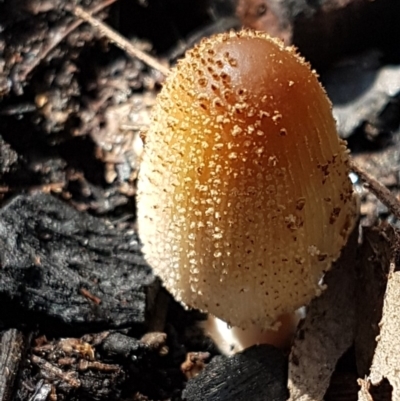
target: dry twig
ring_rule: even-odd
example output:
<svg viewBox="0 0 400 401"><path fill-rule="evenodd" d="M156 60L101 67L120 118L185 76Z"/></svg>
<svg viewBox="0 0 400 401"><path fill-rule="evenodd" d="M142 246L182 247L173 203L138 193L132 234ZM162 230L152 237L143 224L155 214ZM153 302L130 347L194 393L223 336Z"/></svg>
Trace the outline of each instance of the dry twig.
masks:
<svg viewBox="0 0 400 401"><path fill-rule="evenodd" d="M379 182L373 177L367 173L353 162L351 162L351 169L354 173L358 175L361 180L364 181L366 187L385 205L396 218L400 220L400 201L392 194L390 190Z"/></svg>
<svg viewBox="0 0 400 401"><path fill-rule="evenodd" d="M39 65L41 61L45 59L50 52L67 36L84 22L83 20L78 20L65 27L59 28L54 29L54 31L49 33L48 37L50 38L47 44L40 52L37 57L33 58L31 63L24 69L19 77L20 82L25 81L27 76ZM90 9L88 12L89 15L98 13L118 0L104 0L104 1Z"/></svg>
<svg viewBox="0 0 400 401"><path fill-rule="evenodd" d="M53 192L58 193L62 191L66 184L62 182L55 182L53 183L44 184L40 185L28 186L18 187L0 186L0 195L5 194L23 191L38 192L43 192L48 193Z"/></svg>
<svg viewBox="0 0 400 401"><path fill-rule="evenodd" d="M123 50L132 57L136 58L140 60L146 64L162 73L163 75L167 76L169 72L169 68L162 64L157 60L149 55L133 46L129 41L119 34L114 30L104 23L95 18L89 13L78 6L73 6L69 11L79 18L89 23L105 36L111 41Z"/></svg>

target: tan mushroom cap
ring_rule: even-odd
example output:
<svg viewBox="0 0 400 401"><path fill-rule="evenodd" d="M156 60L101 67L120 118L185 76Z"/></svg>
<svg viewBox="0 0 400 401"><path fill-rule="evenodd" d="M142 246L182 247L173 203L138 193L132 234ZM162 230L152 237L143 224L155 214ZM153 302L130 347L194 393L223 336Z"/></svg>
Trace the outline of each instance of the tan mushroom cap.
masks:
<svg viewBox="0 0 400 401"><path fill-rule="evenodd" d="M231 324L245 328L251 325L269 327L281 315L304 305L321 292L320 280L340 253L347 239L356 215L351 183L348 177L348 156L344 143L338 138L329 100L308 64L291 48L286 48L278 41L262 33L244 31L221 34L204 40L181 60L168 77L156 103L151 127L146 137L146 146L139 179L138 206L139 233L144 245L145 256L170 292L187 306L207 311Z"/></svg>

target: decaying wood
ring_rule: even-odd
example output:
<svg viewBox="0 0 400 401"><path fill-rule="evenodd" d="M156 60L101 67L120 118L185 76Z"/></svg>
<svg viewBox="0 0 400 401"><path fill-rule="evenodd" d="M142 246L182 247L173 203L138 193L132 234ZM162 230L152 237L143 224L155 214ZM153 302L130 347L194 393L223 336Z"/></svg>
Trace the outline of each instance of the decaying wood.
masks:
<svg viewBox="0 0 400 401"><path fill-rule="evenodd" d="M11 401L14 390L14 384L17 373L18 373L24 346L24 338L21 332L15 329L10 329L0 334L0 401Z"/></svg>
<svg viewBox="0 0 400 401"><path fill-rule="evenodd" d="M286 378L286 359L281 351L270 345L261 345L251 347L233 356L217 356L196 376L187 382L187 386L183 393L183 399L187 401L197 401L201 400L208 401L286 401L287 397Z"/></svg>
<svg viewBox="0 0 400 401"><path fill-rule="evenodd" d="M110 224L84 213L80 213L66 204L47 194L38 193L31 195L21 195L15 198L0 210L0 296L7 298L7 304L0 309L0 319L18 327L34 323L55 331L58 324L74 333L80 332L82 323L90 330L96 331L95 327L118 327L133 324L144 324L149 306L153 304L159 285L142 255L137 235L131 230L125 232L117 230ZM20 318L22 313L30 316L29 320Z"/></svg>

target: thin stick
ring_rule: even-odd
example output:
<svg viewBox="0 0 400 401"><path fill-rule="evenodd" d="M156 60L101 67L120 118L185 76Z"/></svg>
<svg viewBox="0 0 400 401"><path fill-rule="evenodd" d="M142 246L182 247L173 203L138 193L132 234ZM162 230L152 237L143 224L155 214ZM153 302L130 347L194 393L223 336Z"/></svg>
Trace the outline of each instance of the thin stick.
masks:
<svg viewBox="0 0 400 401"><path fill-rule="evenodd" d="M56 182L54 183L45 184L39 185L35 185L30 187L28 186L14 187L4 186L0 186L0 194L6 194L14 192L27 191L33 192L34 191L38 191L47 193L52 192L61 192L64 187L65 187L66 183L60 182Z"/></svg>
<svg viewBox="0 0 400 401"><path fill-rule="evenodd" d="M353 162L351 162L350 167L353 172L358 175L361 180L365 182L366 187L385 205L396 218L400 220L400 202L392 192L386 187L379 182L373 177L364 171Z"/></svg>
<svg viewBox="0 0 400 401"><path fill-rule="evenodd" d="M166 76L169 74L169 68L162 64L157 60L144 52L136 48L126 39L120 35L114 30L104 23L100 21L92 16L87 12L78 6L74 6L69 9L75 16L89 23L105 36L111 41L127 53L132 57L136 58L142 61L151 67L157 70Z"/></svg>
<svg viewBox="0 0 400 401"><path fill-rule="evenodd" d="M32 71L40 62L41 60L45 59L50 52L67 36L84 22L83 20L77 20L62 29L57 29L54 31L49 33L50 41L40 52L38 56L33 59L31 64L27 66L25 70L20 74L19 79L22 83L26 78ZM99 4L88 11L91 14L95 14L99 12L105 8L116 2L118 0L105 0Z"/></svg>

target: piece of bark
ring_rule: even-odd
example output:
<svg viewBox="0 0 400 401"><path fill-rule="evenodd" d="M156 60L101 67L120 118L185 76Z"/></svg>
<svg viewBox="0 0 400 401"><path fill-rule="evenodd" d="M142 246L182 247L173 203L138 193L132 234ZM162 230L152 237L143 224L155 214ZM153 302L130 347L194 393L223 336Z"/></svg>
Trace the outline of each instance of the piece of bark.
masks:
<svg viewBox="0 0 400 401"><path fill-rule="evenodd" d="M17 162L18 158L17 154L11 147L8 143L6 143L0 135L0 174L3 175L9 172L13 165Z"/></svg>
<svg viewBox="0 0 400 401"><path fill-rule="evenodd" d="M306 317L296 336L289 360L289 388L291 401L321 401L329 385L331 376L338 360L351 345L354 339L355 317L355 266L358 230L354 230L339 259L327 274L324 280L327 288L320 297L313 300L308 309Z"/></svg>
<svg viewBox="0 0 400 401"><path fill-rule="evenodd" d="M33 401L46 401L50 398L48 398L52 391L52 385L51 385L47 383L42 379L35 386L33 394L29 397L28 396L24 398L18 397L15 399L18 401L28 399L26 400Z"/></svg>
<svg viewBox="0 0 400 401"><path fill-rule="evenodd" d="M132 363L132 359L134 361L144 357L150 352L150 348L144 343L139 340L125 335L120 333L112 333L104 339L102 343L101 348L106 358L116 361L126 363Z"/></svg>
<svg viewBox="0 0 400 401"><path fill-rule="evenodd" d="M40 324L51 332L57 329L57 324L64 323L62 335L112 328L145 323L146 310L152 303L159 284L142 256L138 239L133 230L120 231L110 223L77 211L66 204L47 194L37 193L33 195L20 195L0 210L0 299L4 306L0 312L0 320L20 326ZM23 312L24 319L19 319Z"/></svg>
<svg viewBox="0 0 400 401"><path fill-rule="evenodd" d="M247 349L233 356L217 356L195 377L187 382L187 386L183 393L182 398L186 401L197 401L201 400L214 401L285 401L288 395L286 386L287 362L281 351L270 345L259 345Z"/></svg>
<svg viewBox="0 0 400 401"><path fill-rule="evenodd" d="M18 373L22 355L24 348L24 338L21 332L15 329L10 329L0 334L0 401L11 401L15 390L14 387L15 378Z"/></svg>
<svg viewBox="0 0 400 401"><path fill-rule="evenodd" d="M185 360L181 365L181 372L185 375L187 379L191 379L197 376L206 366L205 361L210 358L210 353L206 352L188 352Z"/></svg>

